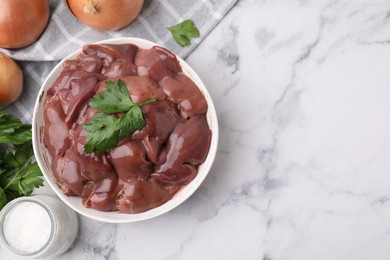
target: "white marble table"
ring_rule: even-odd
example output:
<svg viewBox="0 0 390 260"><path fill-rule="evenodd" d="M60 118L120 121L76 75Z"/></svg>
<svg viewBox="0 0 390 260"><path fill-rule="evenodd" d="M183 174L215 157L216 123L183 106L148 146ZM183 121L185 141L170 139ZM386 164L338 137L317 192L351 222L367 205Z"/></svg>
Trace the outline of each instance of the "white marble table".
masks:
<svg viewBox="0 0 390 260"><path fill-rule="evenodd" d="M160 259L185 259L328 260L366 260L390 260L390 4L389 0L297 1L267 1L241 0L187 60L201 76L213 97L218 113L221 131L217 158L211 172L197 192L181 206L167 214L144 222L114 225L101 223L81 217L80 235L73 248L57 259L135 259L139 260ZM13 259L0 250L0 259Z"/></svg>

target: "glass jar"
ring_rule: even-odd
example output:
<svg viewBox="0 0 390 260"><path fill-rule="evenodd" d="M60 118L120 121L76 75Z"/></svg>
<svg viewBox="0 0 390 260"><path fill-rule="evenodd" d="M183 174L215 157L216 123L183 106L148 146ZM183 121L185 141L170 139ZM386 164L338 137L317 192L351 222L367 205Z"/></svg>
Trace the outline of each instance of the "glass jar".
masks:
<svg viewBox="0 0 390 260"><path fill-rule="evenodd" d="M21 197L13 200L6 205L0 212L0 240L2 247L14 256L25 258L46 258L58 256L68 250L73 243L78 233L79 223L78 218L76 213L56 197L45 195L34 195L27 197Z"/></svg>

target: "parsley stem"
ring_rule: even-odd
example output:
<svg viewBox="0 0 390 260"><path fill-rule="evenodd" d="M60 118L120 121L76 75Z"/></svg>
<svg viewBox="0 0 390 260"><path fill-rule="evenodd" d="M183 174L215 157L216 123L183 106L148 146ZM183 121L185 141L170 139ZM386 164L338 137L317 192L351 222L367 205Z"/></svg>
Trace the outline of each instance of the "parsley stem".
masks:
<svg viewBox="0 0 390 260"><path fill-rule="evenodd" d="M20 174L23 170L23 168L20 168L17 172L7 184L3 189L4 191L7 190L10 185L12 185L12 183L18 179L20 179L20 175L19 177Z"/></svg>
<svg viewBox="0 0 390 260"><path fill-rule="evenodd" d="M137 103L138 106L143 107L141 106L156 102L158 100L156 99L151 99L144 102L140 103Z"/></svg>

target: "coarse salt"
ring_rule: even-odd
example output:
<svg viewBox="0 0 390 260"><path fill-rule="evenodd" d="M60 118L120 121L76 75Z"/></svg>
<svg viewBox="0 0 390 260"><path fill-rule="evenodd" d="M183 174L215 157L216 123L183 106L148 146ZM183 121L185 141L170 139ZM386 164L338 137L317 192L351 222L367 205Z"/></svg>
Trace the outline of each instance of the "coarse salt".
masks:
<svg viewBox="0 0 390 260"><path fill-rule="evenodd" d="M10 246L24 254L31 254L36 252L43 248L48 241L50 237L52 226L50 217L47 211L40 205L34 202L25 201L20 203L10 210L5 217L3 224L3 229L4 237Z"/></svg>

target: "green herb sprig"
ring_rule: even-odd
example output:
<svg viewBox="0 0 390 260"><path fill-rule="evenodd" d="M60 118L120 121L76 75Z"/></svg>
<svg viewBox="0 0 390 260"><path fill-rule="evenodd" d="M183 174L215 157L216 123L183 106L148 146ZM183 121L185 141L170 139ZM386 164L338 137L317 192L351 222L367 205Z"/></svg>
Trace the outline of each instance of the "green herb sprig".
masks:
<svg viewBox="0 0 390 260"><path fill-rule="evenodd" d="M6 203L18 197L30 195L34 189L43 186L42 174L36 162L33 161L33 155L31 125L29 124L24 124L17 118L10 114L6 114L4 108L0 107L0 209L3 208Z"/></svg>
<svg viewBox="0 0 390 260"><path fill-rule="evenodd" d="M200 36L199 30L197 28L191 20L186 20L178 24L167 28L171 33L176 42L182 47L190 45L190 39L192 38L196 38Z"/></svg>
<svg viewBox="0 0 390 260"><path fill-rule="evenodd" d="M141 106L157 101L155 98L142 103L134 103L131 99L130 94L124 82L120 79L115 82L106 82L106 90L99 93L89 103L90 106L99 110L91 119L90 124L85 124L81 127L89 132L86 138L87 143L84 147L84 153L87 154L94 152L99 155L115 147L120 141L133 133L137 130L141 130L145 125L145 121L142 114ZM119 117L114 116L115 113L125 113Z"/></svg>

